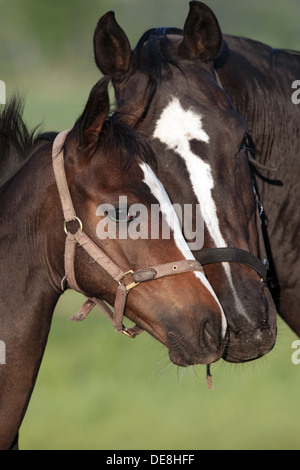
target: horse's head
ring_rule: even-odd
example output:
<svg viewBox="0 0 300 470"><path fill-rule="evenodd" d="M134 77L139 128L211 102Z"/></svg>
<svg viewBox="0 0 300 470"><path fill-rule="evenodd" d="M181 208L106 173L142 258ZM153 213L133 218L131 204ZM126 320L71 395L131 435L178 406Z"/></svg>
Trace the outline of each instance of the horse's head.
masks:
<svg viewBox="0 0 300 470"><path fill-rule="evenodd" d="M178 219L165 190L153 171L155 157L151 148L144 138L114 115L109 118L109 99L107 91L108 80L104 77L92 90L84 112L66 138L64 152L64 161L69 189L76 213L82 224L84 232L105 254L115 264L125 273L131 270L135 273L133 285L129 275L117 282L79 246L76 250L75 269L76 281L81 291L89 297L103 299L113 305L118 287L124 282L131 289L127 297L126 316L148 332L168 347L171 360L181 366L198 363L208 363L218 360L222 355L225 347L226 321L218 300L201 269L175 273L182 260L195 260L182 235ZM156 280L155 271L162 276ZM72 228L69 221L67 229L71 232Z"/></svg>
<svg viewBox="0 0 300 470"><path fill-rule="evenodd" d="M112 77L120 114L139 130L148 135L158 157L158 174L173 202L182 206L187 203L200 204L205 226L204 248L233 248L259 257L259 231L252 179L245 147L246 123L233 107L230 99L221 87L214 70L213 60L219 53L222 43L222 36L217 20L209 8L198 2L191 2L190 11L182 31L173 28L153 30L145 33L132 54L127 36L117 23L112 11L101 18L96 29L94 39L95 56L98 67ZM225 262L215 262L205 267L205 272L223 307L228 322L230 335L224 358L233 362L241 362L257 358L267 353L274 345L276 334L276 311L268 289L255 269L240 262L230 262L225 257Z"/></svg>

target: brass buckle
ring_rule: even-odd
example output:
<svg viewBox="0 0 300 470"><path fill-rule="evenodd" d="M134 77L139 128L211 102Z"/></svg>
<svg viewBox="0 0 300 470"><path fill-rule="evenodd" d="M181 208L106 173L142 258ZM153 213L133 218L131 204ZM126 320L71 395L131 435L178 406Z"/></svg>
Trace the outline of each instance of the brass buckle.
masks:
<svg viewBox="0 0 300 470"><path fill-rule="evenodd" d="M134 282L130 283L129 285L125 286L126 291L128 292L132 289L140 284L138 281L138 283ZM129 274L133 274L133 270L128 270L130 271L125 272L122 279L124 279L125 276ZM118 281L119 285L123 284L121 282L121 281ZM126 333L124 334L131 335L127 333Z"/></svg>

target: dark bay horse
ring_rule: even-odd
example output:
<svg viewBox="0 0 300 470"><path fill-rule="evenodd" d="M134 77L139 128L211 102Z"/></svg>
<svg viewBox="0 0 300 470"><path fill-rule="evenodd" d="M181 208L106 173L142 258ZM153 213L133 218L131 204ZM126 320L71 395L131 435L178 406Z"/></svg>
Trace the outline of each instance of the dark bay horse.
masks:
<svg viewBox="0 0 300 470"><path fill-rule="evenodd" d="M149 137L158 159L158 174L173 202L183 206L187 203L200 204L205 224L204 250L194 252L203 262L203 254L210 259L205 260L205 272L224 309L229 328L229 340L223 356L227 361L242 362L258 358L270 351L274 345L276 336L276 310L262 272L258 258L262 256L263 246L253 182L245 147L245 135L248 130L246 121L235 109L229 97L220 86L214 68L214 59L220 51L222 40L217 22L208 9L201 6L201 15L198 11L199 5L193 2L183 32L174 28L151 30L143 35L133 53L126 34L117 23L113 12L108 13L99 20L94 37L94 47L96 63L102 72L112 77L120 119L128 119L134 127Z"/></svg>
<svg viewBox="0 0 300 470"><path fill-rule="evenodd" d="M17 433L32 392L47 340L54 308L64 289L71 286L89 298L81 314L84 318L93 304L105 300L116 307L111 320L117 330L132 337L144 329L168 347L171 360L181 366L216 361L222 356L225 344L226 320L217 298L185 241L172 213L174 209L162 185L154 174L155 158L149 145L144 138L131 128L118 120L118 115L109 116L108 78L103 78L93 88L83 113L69 132L60 133L52 146L52 135L35 137L27 129L22 119L18 100L14 99L4 110L0 118L1 181L0 196L0 248L1 252L0 311L0 332L1 346L5 345L6 360L0 364L0 449L16 448ZM109 216L115 225L127 224L128 228L135 215L130 208L138 203L149 209L148 218L142 223L150 222L151 205L164 205L160 220L159 235L156 239L134 239L123 237L100 239L97 230L98 222ZM162 218L167 220L171 227L169 240L161 237ZM116 209L113 214L100 215L99 207L102 203L109 204ZM126 301L126 316L138 324L132 328L124 328L122 322ZM126 208L118 206L120 195L128 199Z"/></svg>

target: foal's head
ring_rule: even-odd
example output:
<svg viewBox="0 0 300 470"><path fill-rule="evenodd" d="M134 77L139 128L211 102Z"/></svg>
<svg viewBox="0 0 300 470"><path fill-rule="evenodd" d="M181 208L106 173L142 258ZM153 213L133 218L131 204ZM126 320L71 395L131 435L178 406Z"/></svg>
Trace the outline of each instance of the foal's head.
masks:
<svg viewBox="0 0 300 470"><path fill-rule="evenodd" d="M76 213L82 222L85 233L125 272L139 270L153 266L194 258L181 233L179 223L166 192L154 172L155 157L147 141L129 126L120 121L117 114L109 117L109 99L107 91L107 79L103 78L93 89L83 113L67 137L64 150L66 175ZM169 276L142 283L129 292L125 315L168 347L172 362L182 366L198 363L207 363L219 359L223 354L226 322L218 300L203 273L196 271ZM76 254L75 270L78 285L88 296L101 298L113 304L115 299L117 286L115 281L108 275L79 248ZM163 238L162 229L168 228L168 235ZM156 218L152 216L156 209Z"/></svg>
<svg viewBox="0 0 300 470"><path fill-rule="evenodd" d="M153 30L145 33L132 54L127 36L117 23L111 11L101 18L97 26L94 38L95 55L98 68L112 76L120 114L135 127L148 135L158 157L158 175L165 186L173 203L179 203L182 207L186 203L200 204L205 226L204 248L235 247L258 256L258 228L256 224L256 209L251 176L245 151L245 137L247 126L244 120L235 110L230 100L218 82L213 65L213 60L219 53L222 42L222 36L217 20L209 8L198 2L191 2L191 8L182 31L172 28ZM228 321L230 336L224 357L229 361L238 362L254 359L268 352L274 346L276 330L276 311L268 290L256 271L242 264L225 262L212 264L205 267L205 272L223 307Z"/></svg>

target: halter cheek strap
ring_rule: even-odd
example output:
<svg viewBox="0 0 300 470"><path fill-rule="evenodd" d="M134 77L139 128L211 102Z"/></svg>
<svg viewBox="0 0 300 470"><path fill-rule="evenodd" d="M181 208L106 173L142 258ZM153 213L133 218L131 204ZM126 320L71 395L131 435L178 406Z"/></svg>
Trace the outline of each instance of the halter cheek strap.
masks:
<svg viewBox="0 0 300 470"><path fill-rule="evenodd" d="M116 331L123 333L132 338L143 331L141 328L136 325L130 329L123 326L123 317L125 312L127 296L132 289L144 282L153 280L168 276L194 271L199 271L204 273L203 269L199 262L195 260L182 260L139 270L135 272L131 270L125 272L101 250L99 246L84 232L81 220L77 216L72 201L67 182L64 166L64 155L63 148L66 137L69 131L67 130L57 135L53 144L52 155L53 168L58 190L65 219L64 224L64 229L66 234L65 249L65 275L62 281L62 290L64 290L66 281L69 287L85 295L88 299L77 313L72 316L70 320L77 321L83 321L96 304L98 305L112 323ZM91 297L84 292L79 286L76 280L74 265L76 248L77 246L85 250L89 255L118 285L113 312L103 300L96 297ZM76 233L71 233L68 229L67 224L72 221L77 221L78 227Z"/></svg>

